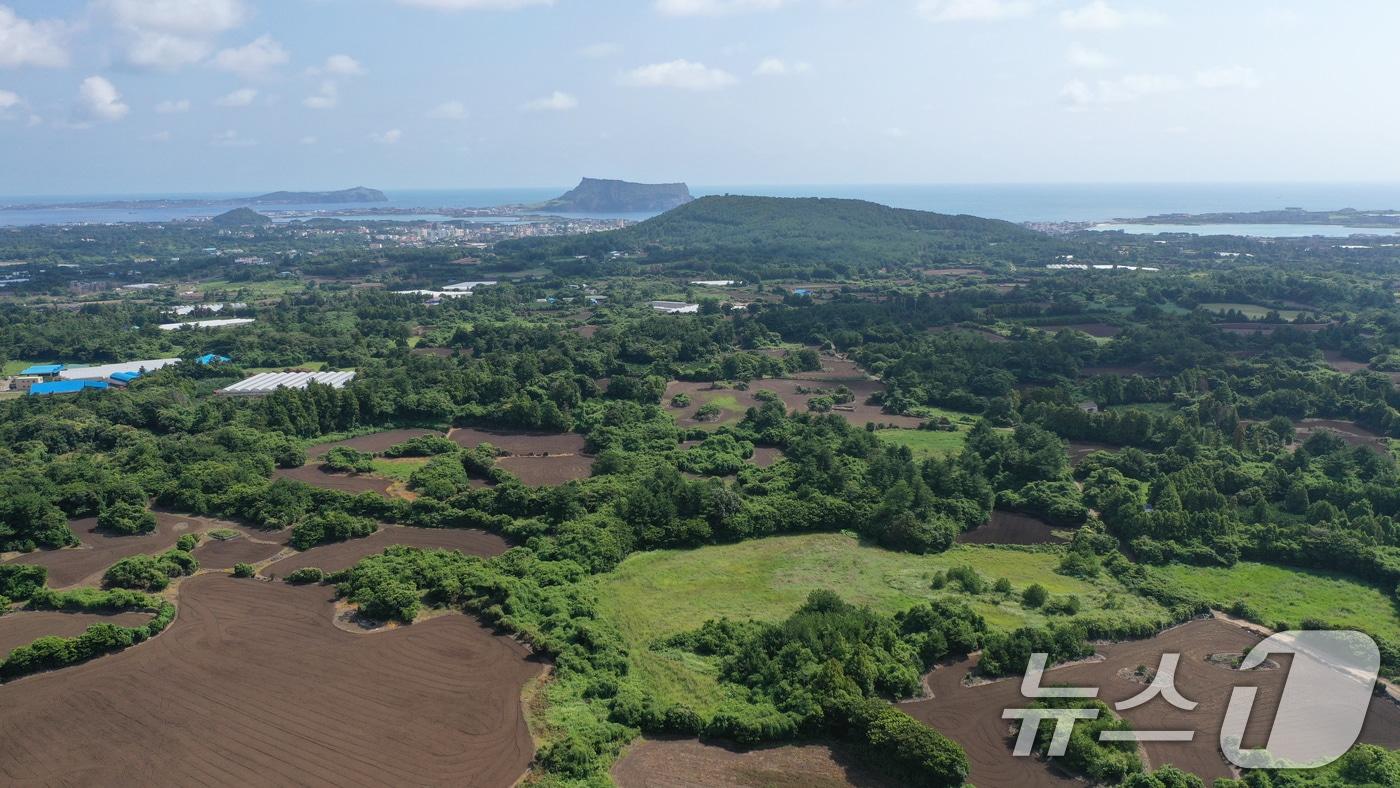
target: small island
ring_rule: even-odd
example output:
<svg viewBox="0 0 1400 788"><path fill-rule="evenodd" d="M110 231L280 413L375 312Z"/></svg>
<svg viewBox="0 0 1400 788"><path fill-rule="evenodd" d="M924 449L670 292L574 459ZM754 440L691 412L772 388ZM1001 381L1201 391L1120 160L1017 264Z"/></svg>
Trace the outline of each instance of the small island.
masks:
<svg viewBox="0 0 1400 788"><path fill-rule="evenodd" d="M647 184L584 177L578 186L557 198L531 207L534 210L565 213L624 213L663 212L693 201L686 183Z"/></svg>

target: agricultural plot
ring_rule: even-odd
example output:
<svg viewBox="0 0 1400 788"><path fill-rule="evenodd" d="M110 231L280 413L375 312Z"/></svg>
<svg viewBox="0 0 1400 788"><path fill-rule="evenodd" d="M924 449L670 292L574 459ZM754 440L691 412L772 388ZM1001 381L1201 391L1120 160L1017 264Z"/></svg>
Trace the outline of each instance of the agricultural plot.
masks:
<svg viewBox="0 0 1400 788"><path fill-rule="evenodd" d="M524 773L534 752L519 700L523 685L542 670L519 642L496 635L466 616L449 615L370 634L349 633L334 626L329 590L202 574L181 584L179 617L163 635L126 651L64 670L27 677L0 687L0 750L4 750L3 781L10 784L142 783L149 785L243 784L370 785L403 784L510 785Z"/></svg>
<svg viewBox="0 0 1400 788"><path fill-rule="evenodd" d="M131 627L142 626L151 620L151 614L136 612L125 612L112 615L50 611L29 611L21 610L0 615L0 661L13 649L30 643L40 637L49 636L72 637L82 634L89 626L102 623Z"/></svg>
<svg viewBox="0 0 1400 788"><path fill-rule="evenodd" d="M715 743L703 743L694 739L648 739L634 743L612 769L612 777L620 788L693 788L697 786L723 786L727 788L840 788L856 785L866 788L894 788L897 784L872 771L840 745L825 743L778 745L742 750Z"/></svg>
<svg viewBox="0 0 1400 788"><path fill-rule="evenodd" d="M437 549L456 550L472 555L487 557L497 555L508 549L509 544L499 536L476 529L434 529L382 525L378 531L367 537L317 546L271 563L262 570L264 575L282 577L299 568L316 567L330 573L351 567L362 558L380 553L388 546L402 545L423 549Z"/></svg>

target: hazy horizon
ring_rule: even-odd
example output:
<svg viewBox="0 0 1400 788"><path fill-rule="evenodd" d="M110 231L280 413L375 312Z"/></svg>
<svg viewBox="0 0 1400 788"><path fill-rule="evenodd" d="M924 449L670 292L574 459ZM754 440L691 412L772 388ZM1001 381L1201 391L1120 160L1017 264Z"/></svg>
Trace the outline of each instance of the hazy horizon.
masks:
<svg viewBox="0 0 1400 788"><path fill-rule="evenodd" d="M1400 26L1400 6L1373 0L1337 5L1249 0L1233 4L1115 0L634 0L607 4L543 0L0 0L0 191L22 195L219 193L415 183L415 190L569 185L582 173L642 182L672 181L755 184L1300 183L1400 182L1388 96L1395 64L1388 32Z"/></svg>

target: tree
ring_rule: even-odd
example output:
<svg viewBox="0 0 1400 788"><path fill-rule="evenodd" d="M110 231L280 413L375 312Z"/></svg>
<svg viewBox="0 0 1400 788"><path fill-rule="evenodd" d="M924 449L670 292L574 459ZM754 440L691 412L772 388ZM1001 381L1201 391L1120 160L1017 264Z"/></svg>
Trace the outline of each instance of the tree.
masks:
<svg viewBox="0 0 1400 788"><path fill-rule="evenodd" d="M1035 609L1039 608L1045 604L1049 596L1047 589L1039 583L1034 583L1023 591L1021 600L1023 606L1029 609Z"/></svg>
<svg viewBox="0 0 1400 788"><path fill-rule="evenodd" d="M98 528L122 535L134 535L154 532L156 528L156 517L143 506L136 505L123 500L119 500L102 510L98 517Z"/></svg>

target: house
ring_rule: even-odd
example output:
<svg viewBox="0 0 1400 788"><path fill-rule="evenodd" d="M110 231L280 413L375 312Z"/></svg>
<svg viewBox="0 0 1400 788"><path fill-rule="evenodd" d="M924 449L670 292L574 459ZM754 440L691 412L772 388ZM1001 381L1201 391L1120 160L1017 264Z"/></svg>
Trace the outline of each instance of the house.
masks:
<svg viewBox="0 0 1400 788"><path fill-rule="evenodd" d="M51 379L55 377L65 368L65 364L43 364L41 365L34 365L20 371L19 375L24 376L32 376L44 379Z"/></svg>
<svg viewBox="0 0 1400 788"><path fill-rule="evenodd" d="M78 393L87 389L104 390L109 389L109 384L105 381L83 380L61 380L37 383L31 386L28 391L29 396L38 396L56 394Z"/></svg>

